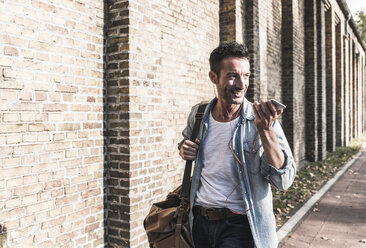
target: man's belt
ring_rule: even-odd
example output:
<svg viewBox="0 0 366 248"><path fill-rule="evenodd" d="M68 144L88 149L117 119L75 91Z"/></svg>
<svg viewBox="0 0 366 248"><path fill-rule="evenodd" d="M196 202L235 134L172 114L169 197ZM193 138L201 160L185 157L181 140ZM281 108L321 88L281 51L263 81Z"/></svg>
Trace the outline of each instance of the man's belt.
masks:
<svg viewBox="0 0 366 248"><path fill-rule="evenodd" d="M210 221L215 221L222 220L241 215L239 214L233 213L233 212L226 208L205 208L201 206L197 205L196 204L193 208L193 212L196 214L199 214L207 220Z"/></svg>

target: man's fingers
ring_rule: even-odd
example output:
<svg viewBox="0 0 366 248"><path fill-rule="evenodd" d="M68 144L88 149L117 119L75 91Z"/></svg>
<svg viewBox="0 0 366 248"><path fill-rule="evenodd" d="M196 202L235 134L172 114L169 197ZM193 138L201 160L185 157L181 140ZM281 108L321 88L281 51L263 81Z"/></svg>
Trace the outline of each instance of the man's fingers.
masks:
<svg viewBox="0 0 366 248"><path fill-rule="evenodd" d="M261 111L259 103L256 101L255 101L253 105L253 109L257 118L262 119L263 117L262 111Z"/></svg>
<svg viewBox="0 0 366 248"><path fill-rule="evenodd" d="M182 152L184 156L194 156L197 152L197 150L189 148L183 148Z"/></svg>
<svg viewBox="0 0 366 248"><path fill-rule="evenodd" d="M273 101L269 101L268 100L267 105L273 117L274 116L276 119L277 117L277 111L275 105L271 102Z"/></svg>
<svg viewBox="0 0 366 248"><path fill-rule="evenodd" d="M185 145L187 147L197 149L199 148L199 146L196 142L198 142L196 141L198 140L199 143L199 141L197 138L195 143L189 140L187 140L182 144Z"/></svg>
<svg viewBox="0 0 366 248"><path fill-rule="evenodd" d="M260 119L260 118L257 108L253 105L254 106L253 109L254 113L256 117L256 118Z"/></svg>
<svg viewBox="0 0 366 248"><path fill-rule="evenodd" d="M263 102L265 101L261 100L260 101L262 108L262 110L264 114L265 119L268 121L270 121L272 115L273 116L273 114L272 114L269 105L268 107L268 102Z"/></svg>
<svg viewBox="0 0 366 248"><path fill-rule="evenodd" d="M196 151L196 148L193 147L188 145L183 144L183 150L186 152L192 152Z"/></svg>
<svg viewBox="0 0 366 248"><path fill-rule="evenodd" d="M189 141L191 140L186 140L182 145L180 152L180 156L185 160L194 160L196 156L199 146L200 145L196 144L200 142L199 139L196 139L195 142Z"/></svg>

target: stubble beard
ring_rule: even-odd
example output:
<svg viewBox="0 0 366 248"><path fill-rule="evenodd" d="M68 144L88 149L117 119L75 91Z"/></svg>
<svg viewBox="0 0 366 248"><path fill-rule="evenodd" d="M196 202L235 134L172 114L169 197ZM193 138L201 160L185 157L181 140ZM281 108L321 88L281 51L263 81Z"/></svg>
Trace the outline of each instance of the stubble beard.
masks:
<svg viewBox="0 0 366 248"><path fill-rule="evenodd" d="M228 96L228 101L229 99L228 103L236 105L239 105L243 103L244 102L244 98L246 93L246 90L244 90L240 93L243 95L239 98L233 98L232 95L236 96L234 95L236 94L231 91L229 93L231 94L227 94L231 97L229 98Z"/></svg>
<svg viewBox="0 0 366 248"><path fill-rule="evenodd" d="M228 106L233 105L239 105L243 104L247 89L243 90L241 94L243 95L239 98L236 98L235 95L235 89L230 88L226 88L226 89L221 90L221 92L218 91L218 95L220 99L219 100Z"/></svg>

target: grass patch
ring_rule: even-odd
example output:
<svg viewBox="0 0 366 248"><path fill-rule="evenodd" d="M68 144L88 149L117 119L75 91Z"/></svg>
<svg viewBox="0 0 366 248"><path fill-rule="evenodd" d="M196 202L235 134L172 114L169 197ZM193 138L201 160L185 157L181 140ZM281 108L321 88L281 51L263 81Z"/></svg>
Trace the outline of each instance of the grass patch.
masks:
<svg viewBox="0 0 366 248"><path fill-rule="evenodd" d="M335 152L328 153L326 159L322 161L306 163L303 167L298 170L293 184L286 192L282 192L272 187L274 213L276 218L277 228L281 227L296 211L330 179L334 176L334 174L342 168L360 149L365 141L366 143L366 135L352 141L348 147L337 147Z"/></svg>

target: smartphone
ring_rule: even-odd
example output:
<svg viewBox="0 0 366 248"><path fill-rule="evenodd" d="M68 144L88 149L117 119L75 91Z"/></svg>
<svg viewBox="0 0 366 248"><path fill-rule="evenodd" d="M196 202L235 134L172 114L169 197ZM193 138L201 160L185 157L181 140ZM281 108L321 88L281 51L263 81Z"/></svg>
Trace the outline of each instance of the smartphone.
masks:
<svg viewBox="0 0 366 248"><path fill-rule="evenodd" d="M275 106L277 110L284 109L286 108L286 106L278 101L274 99L271 99L272 102Z"/></svg>

